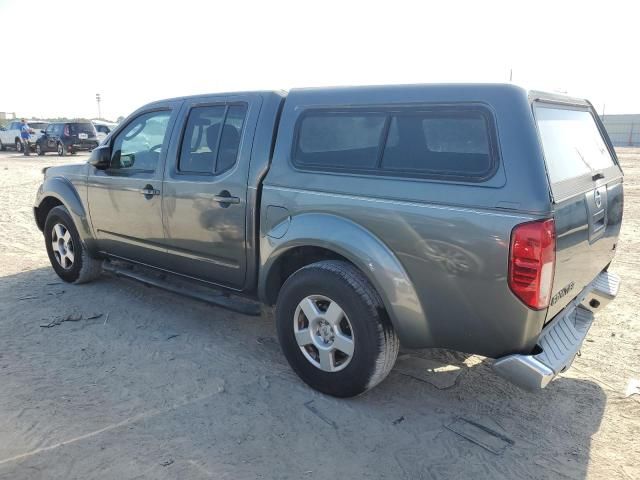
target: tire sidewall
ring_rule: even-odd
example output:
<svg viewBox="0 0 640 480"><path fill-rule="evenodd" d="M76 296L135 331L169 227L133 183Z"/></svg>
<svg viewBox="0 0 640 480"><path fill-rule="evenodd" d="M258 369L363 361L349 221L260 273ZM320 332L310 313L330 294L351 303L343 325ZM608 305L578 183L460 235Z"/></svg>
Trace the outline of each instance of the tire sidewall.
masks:
<svg viewBox="0 0 640 480"><path fill-rule="evenodd" d="M41 156L45 154L44 153L43 151L40 143L36 143L36 151L37 155Z"/></svg>
<svg viewBox="0 0 640 480"><path fill-rule="evenodd" d="M22 142L21 142L17 140L16 139L15 146L17 152L22 152L23 149Z"/></svg>
<svg viewBox="0 0 640 480"><path fill-rule="evenodd" d="M333 271L311 267L300 269L290 277L280 291L276 308L276 318L279 341L284 354L292 367L301 379L317 390L332 395L342 397L354 396L367 390L380 352L378 323L382 312L360 296L349 282ZM352 328L354 343L354 352L350 362L344 369L337 372L324 372L309 362L296 342L293 328L295 312L300 301L310 295L322 295L338 303L348 318Z"/></svg>
<svg viewBox="0 0 640 480"><path fill-rule="evenodd" d="M52 209L49 213L46 219L44 228L45 246L52 266L58 276L66 282L72 283L78 280L82 268L83 254L83 246L77 230L71 217L65 207L59 206ZM60 265L55 257L52 246L52 231L54 226L59 223L62 224L71 234L74 250L74 261L71 269L65 269Z"/></svg>
<svg viewBox="0 0 640 480"><path fill-rule="evenodd" d="M65 156L66 151L64 145L60 142L59 141L57 148L57 152L59 156Z"/></svg>

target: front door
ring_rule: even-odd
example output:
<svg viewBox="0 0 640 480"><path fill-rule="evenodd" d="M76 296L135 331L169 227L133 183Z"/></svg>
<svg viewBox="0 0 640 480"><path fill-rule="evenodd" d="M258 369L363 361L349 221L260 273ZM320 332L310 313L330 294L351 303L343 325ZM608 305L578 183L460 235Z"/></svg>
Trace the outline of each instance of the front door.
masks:
<svg viewBox="0 0 640 480"><path fill-rule="evenodd" d="M91 169L88 178L88 197L91 219L99 249L109 254L154 266L162 267L165 249L163 245L164 235L162 221L162 175L170 133L180 104L169 103L163 107L140 113L132 118L110 141L111 155L111 166L105 170Z"/></svg>
<svg viewBox="0 0 640 480"><path fill-rule="evenodd" d="M179 138L169 155L163 186L163 206L166 241L171 271L235 289L242 289L246 271L246 241L245 236L247 181L252 141L259 109L259 97L248 96L226 97L213 96L191 100L185 104L183 117L178 134Z"/></svg>

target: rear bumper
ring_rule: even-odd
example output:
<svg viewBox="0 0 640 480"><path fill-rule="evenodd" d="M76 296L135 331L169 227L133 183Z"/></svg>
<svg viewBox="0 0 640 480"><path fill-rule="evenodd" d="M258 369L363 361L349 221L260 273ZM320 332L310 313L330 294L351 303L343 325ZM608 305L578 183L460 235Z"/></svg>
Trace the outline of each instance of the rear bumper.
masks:
<svg viewBox="0 0 640 480"><path fill-rule="evenodd" d="M557 375L570 367L583 342L594 319L594 312L601 310L617 296L620 280L617 275L609 272L602 272L559 314L543 330L538 340L539 353L528 355L514 354L497 359L493 364L493 368L496 373L526 390L535 391L544 388Z"/></svg>
<svg viewBox="0 0 640 480"><path fill-rule="evenodd" d="M98 142L94 143L86 144L88 143L77 144L69 144L68 143L67 148L75 151L89 151L94 149L98 147Z"/></svg>

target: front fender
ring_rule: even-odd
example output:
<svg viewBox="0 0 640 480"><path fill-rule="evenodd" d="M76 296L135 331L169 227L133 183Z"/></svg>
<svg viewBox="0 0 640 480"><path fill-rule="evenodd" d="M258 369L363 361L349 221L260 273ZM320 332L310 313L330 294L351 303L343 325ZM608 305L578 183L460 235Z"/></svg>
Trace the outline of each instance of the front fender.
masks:
<svg viewBox="0 0 640 480"><path fill-rule="evenodd" d="M424 345L431 337L424 311L412 282L407 273L397 258L386 245L370 232L352 221L338 216L318 213L308 213L295 216L285 220L289 224L285 234L278 239L263 233L261 240L261 266L258 286L260 298L266 299L266 284L270 271L280 257L289 250L297 247L310 246L328 249L348 259L364 273L380 295L401 342L408 347Z"/></svg>
<svg viewBox="0 0 640 480"><path fill-rule="evenodd" d="M42 207L47 198L54 198L64 205L70 213L82 241L91 251L94 241L90 221L80 195L73 183L64 177L56 176L51 177L47 177L38 189L34 206L35 212Z"/></svg>

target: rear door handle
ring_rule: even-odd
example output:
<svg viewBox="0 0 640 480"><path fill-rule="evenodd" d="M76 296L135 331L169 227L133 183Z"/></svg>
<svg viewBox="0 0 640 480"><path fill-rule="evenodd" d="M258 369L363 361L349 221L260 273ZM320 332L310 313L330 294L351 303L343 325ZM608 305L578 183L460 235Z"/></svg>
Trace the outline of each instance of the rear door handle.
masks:
<svg viewBox="0 0 640 480"><path fill-rule="evenodd" d="M212 196L214 201L219 203L223 206L227 206L230 204L240 204L240 198L231 195L227 190L223 190L219 195Z"/></svg>
<svg viewBox="0 0 640 480"><path fill-rule="evenodd" d="M152 197L156 195L160 195L160 191L156 189L154 189L152 185L147 185L139 191L141 194L148 198Z"/></svg>

